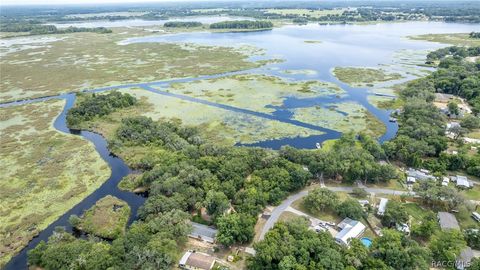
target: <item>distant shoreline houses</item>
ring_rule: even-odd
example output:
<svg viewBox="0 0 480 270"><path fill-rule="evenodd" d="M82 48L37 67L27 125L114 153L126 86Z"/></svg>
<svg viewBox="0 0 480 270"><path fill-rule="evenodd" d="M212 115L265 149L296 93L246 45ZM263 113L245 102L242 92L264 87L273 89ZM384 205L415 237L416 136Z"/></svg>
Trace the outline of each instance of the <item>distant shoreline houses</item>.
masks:
<svg viewBox="0 0 480 270"><path fill-rule="evenodd" d="M433 180L437 180L436 176L431 175L429 171L424 169L416 170L418 169L409 168L406 172L407 177L406 180L407 184L411 185L421 181ZM457 176L453 176L447 177L445 176L440 179L443 186L448 186L450 182L455 183L456 187L462 189L468 189L473 187L473 183L465 176L459 175L455 175Z"/></svg>

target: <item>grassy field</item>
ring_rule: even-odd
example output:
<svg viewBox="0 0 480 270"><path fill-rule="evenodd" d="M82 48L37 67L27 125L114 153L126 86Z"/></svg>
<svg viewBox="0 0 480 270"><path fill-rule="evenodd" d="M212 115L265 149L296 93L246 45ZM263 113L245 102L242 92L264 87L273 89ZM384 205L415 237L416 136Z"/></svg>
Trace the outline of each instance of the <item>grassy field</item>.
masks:
<svg viewBox="0 0 480 270"><path fill-rule="evenodd" d="M480 185L474 185L474 187L463 192L462 193L465 197L466 198L472 200L480 200Z"/></svg>
<svg viewBox="0 0 480 270"><path fill-rule="evenodd" d="M295 15L305 17L317 18L328 15L340 15L345 11L348 9L324 9L320 10L300 9L267 9L266 11L269 13L284 15Z"/></svg>
<svg viewBox="0 0 480 270"><path fill-rule="evenodd" d="M80 223L76 227L81 230L94 235L97 236L108 239L113 239L117 238L125 233L126 226L130 215L130 208L127 203L113 196L108 195L96 202L94 206L86 211L80 219Z"/></svg>
<svg viewBox="0 0 480 270"><path fill-rule="evenodd" d="M373 136L378 137L385 133L386 129L385 125L370 113L361 105L354 102L333 103L330 108L318 107L312 107L295 109L293 118L297 120L343 132L353 131L358 133L358 132L363 131ZM339 112L347 113L349 115L345 115Z"/></svg>
<svg viewBox="0 0 480 270"><path fill-rule="evenodd" d="M303 198L292 203L292 207L300 211L323 221L328 221L338 223L342 220L342 218L338 216L335 212L330 210L322 211L311 211L309 210L305 207Z"/></svg>
<svg viewBox="0 0 480 270"><path fill-rule="evenodd" d="M364 86L369 86L372 84L393 80L401 79L402 75L398 73L387 73L385 70L372 68L346 67L337 67L333 69L333 74L341 81L348 84L361 87Z"/></svg>
<svg viewBox="0 0 480 270"><path fill-rule="evenodd" d="M1 199L0 210L0 268L17 252L27 244L29 240L68 210L101 185L109 177L110 173L108 166L101 158L95 150L93 144L75 135L66 135L55 130L52 125L54 120L62 110L64 105L64 100L53 100L51 101L0 109L0 146L0 195Z"/></svg>
<svg viewBox="0 0 480 270"><path fill-rule="evenodd" d="M480 46L480 39L476 39L472 38L469 37L469 34L465 33L455 33L451 34L429 34L414 36L409 36L410 39L417 40L424 40L428 41L441 43L454 45L461 46Z"/></svg>
<svg viewBox="0 0 480 270"><path fill-rule="evenodd" d="M184 45L161 43L140 43L125 45L120 45L121 41L127 38L151 34L151 32L143 31L136 29L116 28L114 33L110 34L82 33L25 37L10 39L0 47L2 71L2 79L0 85L0 98L2 102L27 98L52 95L64 92L74 91L101 86L170 79L175 78L214 74L253 68L262 65L262 63L248 61L251 50L244 51L243 48L234 48L194 45Z"/></svg>

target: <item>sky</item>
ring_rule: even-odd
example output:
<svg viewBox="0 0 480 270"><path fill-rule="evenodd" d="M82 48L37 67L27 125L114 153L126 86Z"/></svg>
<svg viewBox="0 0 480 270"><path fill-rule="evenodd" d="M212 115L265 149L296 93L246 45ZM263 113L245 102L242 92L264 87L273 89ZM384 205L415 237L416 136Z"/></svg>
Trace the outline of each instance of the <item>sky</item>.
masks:
<svg viewBox="0 0 480 270"><path fill-rule="evenodd" d="M143 0L139 1L131 0L0 0L0 5L54 5L77 4L91 4L100 3L98 4L107 3L142 3L163 2L179 2L206 1L204 0Z"/></svg>

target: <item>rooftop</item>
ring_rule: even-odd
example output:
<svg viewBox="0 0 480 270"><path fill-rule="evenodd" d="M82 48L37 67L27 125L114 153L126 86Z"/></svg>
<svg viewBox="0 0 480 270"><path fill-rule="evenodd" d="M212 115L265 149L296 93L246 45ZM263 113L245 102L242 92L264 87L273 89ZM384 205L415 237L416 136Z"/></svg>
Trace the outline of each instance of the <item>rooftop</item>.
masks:
<svg viewBox="0 0 480 270"><path fill-rule="evenodd" d="M457 186L470 187L470 184L467 177L466 176L462 176L458 175L457 174L456 181Z"/></svg>
<svg viewBox="0 0 480 270"><path fill-rule="evenodd" d="M214 243L216 235L217 234L217 230L204 225L198 223L192 222L193 231L188 235L193 238L198 238L208 242Z"/></svg>
<svg viewBox="0 0 480 270"><path fill-rule="evenodd" d="M182 257L179 263L180 268L181 267L192 267L196 269L201 269L208 270L212 269L213 266L215 262L215 258L207 254L191 251L187 251Z"/></svg>
<svg viewBox="0 0 480 270"><path fill-rule="evenodd" d="M419 180L421 180L436 179L426 171L411 169L413 168L409 168L407 171L407 175L410 177L413 177Z"/></svg>
<svg viewBox="0 0 480 270"><path fill-rule="evenodd" d="M378 208L377 214L379 215L383 215L386 209L387 203L388 203L388 199L386 198L381 198L380 201Z"/></svg>
<svg viewBox="0 0 480 270"><path fill-rule="evenodd" d="M466 248L461 251L460 255L456 258L457 269L464 269L464 267L468 265L474 257L474 256L473 252L471 248L467 246Z"/></svg>
<svg viewBox="0 0 480 270"><path fill-rule="evenodd" d="M440 226L442 230L451 229L460 229L458 222L456 218L453 214L445 212L438 212L438 217Z"/></svg>
<svg viewBox="0 0 480 270"><path fill-rule="evenodd" d="M338 226L343 229L335 236L335 240L339 243L346 245L348 245L351 238L356 238L362 234L365 230L366 226L359 221L350 219L349 218L345 218Z"/></svg>

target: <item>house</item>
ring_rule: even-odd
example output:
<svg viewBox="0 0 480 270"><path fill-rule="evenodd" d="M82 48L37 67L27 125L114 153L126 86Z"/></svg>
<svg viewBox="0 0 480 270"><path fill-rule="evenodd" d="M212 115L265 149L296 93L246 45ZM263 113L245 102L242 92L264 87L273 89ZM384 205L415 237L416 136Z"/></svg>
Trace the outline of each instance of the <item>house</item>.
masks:
<svg viewBox="0 0 480 270"><path fill-rule="evenodd" d="M360 237L364 232L366 228L366 226L359 221L350 219L351 218L345 218L338 226L341 230L335 237L335 241L339 244L346 246L348 246L350 242L350 239Z"/></svg>
<svg viewBox="0 0 480 270"><path fill-rule="evenodd" d="M207 254L193 251L187 251L182 257L179 262L179 268L189 270L208 270L212 269L215 263L215 258Z"/></svg>
<svg viewBox="0 0 480 270"><path fill-rule="evenodd" d="M198 223L192 222L192 226L193 228L192 232L188 235L189 237L204 241L210 243L215 243L215 238L218 231L205 225L203 225Z"/></svg>
<svg viewBox="0 0 480 270"><path fill-rule="evenodd" d="M465 176L463 176L457 175L455 179L456 179L456 186L460 188L465 188L467 189L471 187L470 182L469 182L467 177Z"/></svg>
<svg viewBox="0 0 480 270"><path fill-rule="evenodd" d="M438 212L438 218L440 226L442 230L455 229L459 230L460 228L458 222L456 218L453 214L446 212Z"/></svg>
<svg viewBox="0 0 480 270"><path fill-rule="evenodd" d="M377 213L379 216L383 216L385 212L388 201L389 200L385 198L381 198L380 201L378 208Z"/></svg>
<svg viewBox="0 0 480 270"><path fill-rule="evenodd" d="M456 258L455 265L457 270L461 270L468 269L474 256L472 249L470 247L466 247L466 248L462 250L458 257Z"/></svg>
<svg viewBox="0 0 480 270"><path fill-rule="evenodd" d="M472 212L472 218L476 220L478 222L480 222L480 214L477 212Z"/></svg>
<svg viewBox="0 0 480 270"><path fill-rule="evenodd" d="M436 178L431 175L430 176L429 171L425 170L417 170L410 168L407 171L407 176L415 178L417 180L433 180Z"/></svg>

